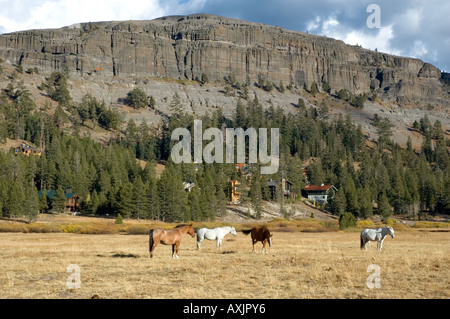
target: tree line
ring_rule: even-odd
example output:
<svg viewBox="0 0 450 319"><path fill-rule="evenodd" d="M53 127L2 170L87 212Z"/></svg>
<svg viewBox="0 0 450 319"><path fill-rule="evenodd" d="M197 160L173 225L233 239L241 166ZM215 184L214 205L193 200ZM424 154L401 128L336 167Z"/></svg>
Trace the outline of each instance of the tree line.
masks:
<svg viewBox="0 0 450 319"><path fill-rule="evenodd" d="M63 209L57 200L53 203L37 196L39 190L56 189L61 203L63 190L69 185L82 199L82 212L93 214L121 215L125 217L157 219L167 221L210 220L225 214L231 191L230 180L238 180L242 202L261 216L263 199L279 201L281 212L286 199L280 194L272 197L267 186L267 181L286 179L294 183L293 190L299 199L305 184L333 184L338 190L326 209L337 215L349 213L356 217L367 218L373 215L440 213L450 211L450 185L448 144L445 139L441 124L437 120L433 125L426 117L415 125L424 135L424 142L420 151L414 151L410 140L407 147L403 148L390 140L391 126L387 118L374 117L373 124L378 130L380 138L374 147L367 147L365 138L360 126L356 125L349 116L330 119L324 106L307 108L300 97L295 116L271 104L264 108L257 97L252 100L238 99L232 118L225 117L220 108L202 118L204 130L210 127L280 128L280 166L276 175L258 176L258 165L247 165L245 171L238 171L233 164L173 164L170 159L170 151L174 142L170 138L174 128L185 127L192 131L194 115L182 112L179 98L174 94L171 104L175 114L163 121L159 127L151 128L144 122L138 124L131 120L121 129L123 116L92 96L87 94L79 103L74 103L65 89L65 76L56 74L48 79L42 86L58 104L56 111L49 116L46 107L38 108L22 82L7 87L0 95L0 141L4 142L7 138L26 140L45 150L41 157L17 155L12 151L0 154L0 211L2 216L34 216L38 212L59 211ZM88 136L81 136L78 128L89 123L118 133L105 145L95 142ZM162 161L167 164L159 179L156 175L155 164ZM195 185L188 193L183 182ZM303 163L307 163L307 174L303 175ZM141 167L137 159L146 161L145 167ZM69 125L73 130L66 132Z"/></svg>

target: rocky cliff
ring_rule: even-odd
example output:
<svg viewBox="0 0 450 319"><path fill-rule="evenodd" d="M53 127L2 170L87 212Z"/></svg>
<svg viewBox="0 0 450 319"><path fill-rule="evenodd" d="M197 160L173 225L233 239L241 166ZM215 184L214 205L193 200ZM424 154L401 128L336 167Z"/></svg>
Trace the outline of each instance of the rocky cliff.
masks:
<svg viewBox="0 0 450 319"><path fill-rule="evenodd" d="M422 104L431 103L442 106L448 102L448 94L440 71L432 65L417 59L400 57L372 51L356 46L351 46L330 38L290 31L277 27L208 15L198 14L187 16L173 16L147 21L83 23L69 27L47 30L33 30L0 35L0 59L13 64L21 64L24 68L35 67L47 72L67 69L73 74L85 77L92 76L110 77L115 76L164 77L195 80L207 74L209 81L222 80L232 74L238 82L252 84L260 78L277 84L283 81L284 85L290 84L299 87L316 83L328 82L333 92L343 88L355 93L377 90L381 99L398 102L418 101Z"/></svg>

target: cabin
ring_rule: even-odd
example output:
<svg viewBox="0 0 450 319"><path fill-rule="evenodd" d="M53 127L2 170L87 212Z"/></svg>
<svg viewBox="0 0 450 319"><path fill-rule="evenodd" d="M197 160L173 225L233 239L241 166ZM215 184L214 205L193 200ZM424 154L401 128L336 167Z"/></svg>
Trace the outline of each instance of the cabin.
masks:
<svg viewBox="0 0 450 319"><path fill-rule="evenodd" d="M281 181L281 193L284 197L289 198L295 198L297 193L293 192L293 183L283 178ZM280 185L279 181L269 180L268 185L272 200L276 200L277 198L277 190Z"/></svg>
<svg viewBox="0 0 450 319"><path fill-rule="evenodd" d="M80 204L81 200L78 194L72 192L72 188L69 186L67 186L64 195L66 200L65 201L65 212L76 212L80 211ZM51 201L56 195L56 190L48 190L47 193L47 198ZM39 198L43 197L42 196L43 191L41 189L38 194Z"/></svg>
<svg viewBox="0 0 450 319"><path fill-rule="evenodd" d="M21 143L20 145L15 148L15 155L19 154L21 152L27 156L28 158L30 155L34 155L40 157L42 154L42 152L38 149L26 144L27 143Z"/></svg>
<svg viewBox="0 0 450 319"><path fill-rule="evenodd" d="M230 192L229 190L230 197L229 199L232 204L239 204L240 202L240 193L239 188L240 182L236 180L232 180L229 182Z"/></svg>
<svg viewBox="0 0 450 319"><path fill-rule="evenodd" d="M333 198L334 194L337 190L333 185L326 185L322 184L320 185L307 185L304 190L307 196L308 200L320 206L324 205L322 204L327 204L329 199Z"/></svg>
<svg viewBox="0 0 450 319"><path fill-rule="evenodd" d="M193 188L194 186L195 188L195 183L191 182L183 182L184 189L186 192L190 192Z"/></svg>

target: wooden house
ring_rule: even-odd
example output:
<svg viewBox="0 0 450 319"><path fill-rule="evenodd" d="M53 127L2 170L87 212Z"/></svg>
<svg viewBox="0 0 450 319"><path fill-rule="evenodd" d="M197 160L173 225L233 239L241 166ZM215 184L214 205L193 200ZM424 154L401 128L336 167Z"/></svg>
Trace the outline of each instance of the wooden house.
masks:
<svg viewBox="0 0 450 319"><path fill-rule="evenodd" d="M194 186L195 188L195 183L191 182L183 182L183 185L186 192L190 192L191 191Z"/></svg>
<svg viewBox="0 0 450 319"><path fill-rule="evenodd" d="M296 196L295 192L292 191L293 187L293 183L283 178L281 181L281 194L287 198L295 198ZM269 180L268 185L270 192L272 200L276 200L277 198L277 190L280 186L280 182L279 181Z"/></svg>
<svg viewBox="0 0 450 319"><path fill-rule="evenodd" d="M80 206L81 200L78 194L72 192L72 188L69 186L67 186L64 195L66 200L65 201L65 212L79 212L80 210ZM48 190L47 193L47 198L51 201L56 195L56 190ZM38 194L39 198L43 197L42 196L43 191L41 189Z"/></svg>
<svg viewBox="0 0 450 319"><path fill-rule="evenodd" d="M229 182L229 186L230 202L234 204L239 204L240 202L240 197L241 195L239 189L240 182L236 180L232 180Z"/></svg>
<svg viewBox="0 0 450 319"><path fill-rule="evenodd" d="M327 185L321 184L323 185L307 185L304 190L307 196L308 200L320 206L322 206L324 203L327 204L329 199L331 199L334 195L334 193L338 190L332 185Z"/></svg>
<svg viewBox="0 0 450 319"><path fill-rule="evenodd" d="M39 149L35 148L24 143L21 143L20 145L15 148L15 155L17 155L20 151L28 157L31 155L34 155L40 157L42 153Z"/></svg>

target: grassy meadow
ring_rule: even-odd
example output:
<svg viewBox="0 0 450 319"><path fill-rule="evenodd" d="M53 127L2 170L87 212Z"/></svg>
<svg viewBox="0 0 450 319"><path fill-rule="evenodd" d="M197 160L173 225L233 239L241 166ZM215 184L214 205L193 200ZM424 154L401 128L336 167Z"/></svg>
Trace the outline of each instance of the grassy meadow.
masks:
<svg viewBox="0 0 450 319"><path fill-rule="evenodd" d="M196 250L196 239L186 235L182 242L179 253L180 258L175 260L171 256L171 246L157 245L153 259L149 259L147 231L149 227L162 226L170 229L173 225L140 221L125 221L123 225L114 225L114 220L101 220L79 217L72 223L55 218L43 219L30 230L26 228L32 225L21 225L2 222L0 226L0 298L90 298L96 294L101 298L264 298L296 299L301 298L450 298L450 233L447 228L411 228L398 224L395 238L386 238L383 252L376 252L376 242L372 243L368 251L361 251L359 245L359 230L337 231L333 225L312 220L298 221L276 220L268 224L273 233L273 246L267 255L261 255L261 242L256 245L257 253L252 253L251 238L239 231L252 225L234 225L238 229L238 236L226 235L223 244L223 251L217 253L215 242L204 240L201 251ZM367 278L372 274L366 270L370 264L379 265L381 288L367 288ZM66 281L71 274L66 267L75 263L80 269L81 288L69 288ZM215 226L199 224L195 227ZM54 229L50 233L44 229ZM21 232L15 227L22 227Z"/></svg>

